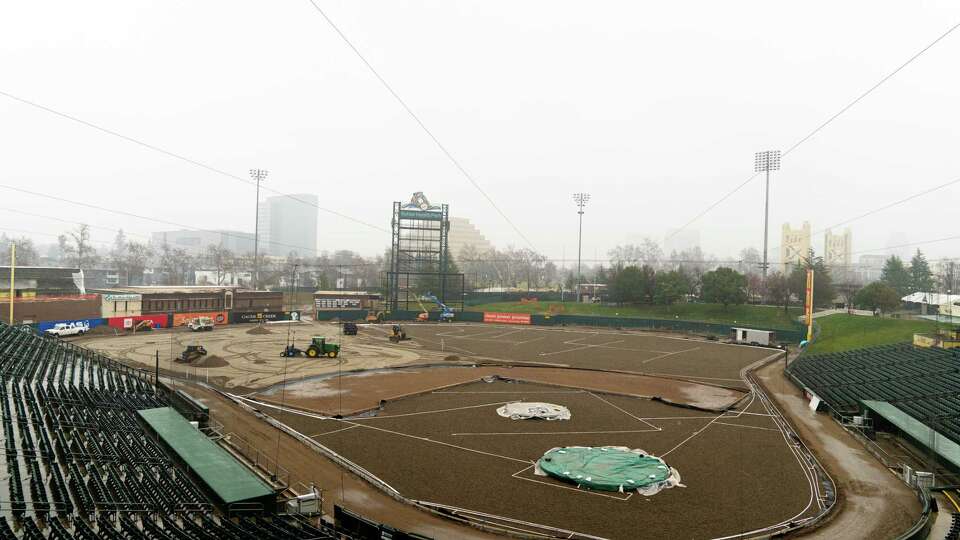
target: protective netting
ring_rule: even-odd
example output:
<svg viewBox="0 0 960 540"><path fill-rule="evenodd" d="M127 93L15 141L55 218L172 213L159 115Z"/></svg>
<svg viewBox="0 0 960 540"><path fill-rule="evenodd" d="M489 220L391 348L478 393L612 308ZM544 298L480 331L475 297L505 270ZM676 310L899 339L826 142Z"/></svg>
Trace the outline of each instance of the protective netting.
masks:
<svg viewBox="0 0 960 540"><path fill-rule="evenodd" d="M497 412L500 416L510 418L514 420L527 419L566 420L571 419L571 413L566 407L549 403L535 402L513 402L497 408Z"/></svg>
<svg viewBox="0 0 960 540"><path fill-rule="evenodd" d="M668 466L661 458L649 455L642 450L616 446L594 447L571 446L554 448L546 452L536 464L535 473L542 476L549 476L587 488L596 490L626 492L634 490L643 495L651 496L663 489L679 486L684 487L680 482L680 475L676 470Z"/></svg>

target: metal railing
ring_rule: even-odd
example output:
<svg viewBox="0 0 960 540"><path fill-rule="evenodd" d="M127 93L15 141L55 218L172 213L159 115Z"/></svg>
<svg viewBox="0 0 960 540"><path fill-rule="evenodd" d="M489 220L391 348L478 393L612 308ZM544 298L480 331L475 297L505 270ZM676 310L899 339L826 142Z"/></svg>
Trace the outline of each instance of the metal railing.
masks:
<svg viewBox="0 0 960 540"><path fill-rule="evenodd" d="M276 460L261 450L254 444L250 442L235 432L229 432L222 437L221 441L226 443L233 449L257 468L269 475L273 481L285 487L290 485L290 475L288 470L278 464Z"/></svg>

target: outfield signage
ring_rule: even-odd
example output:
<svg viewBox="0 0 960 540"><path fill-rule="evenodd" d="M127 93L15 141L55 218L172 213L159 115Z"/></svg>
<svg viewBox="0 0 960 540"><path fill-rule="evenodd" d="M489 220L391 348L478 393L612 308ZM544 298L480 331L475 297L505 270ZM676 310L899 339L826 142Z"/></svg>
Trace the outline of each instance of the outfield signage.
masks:
<svg viewBox="0 0 960 540"><path fill-rule="evenodd" d="M488 323L518 324L527 325L531 324L531 314L513 313L485 312L483 314L483 322Z"/></svg>
<svg viewBox="0 0 960 540"><path fill-rule="evenodd" d="M234 312L231 316L231 322L238 323L254 323L278 321L300 321L299 312L293 311L291 312Z"/></svg>
<svg viewBox="0 0 960 540"><path fill-rule="evenodd" d="M317 298L315 301L317 310L332 310L355 309L362 309L361 300L358 298Z"/></svg>
<svg viewBox="0 0 960 540"><path fill-rule="evenodd" d="M211 318L216 325L228 324L227 312L196 312L192 313L173 313L172 327L186 326L192 319L204 317Z"/></svg>

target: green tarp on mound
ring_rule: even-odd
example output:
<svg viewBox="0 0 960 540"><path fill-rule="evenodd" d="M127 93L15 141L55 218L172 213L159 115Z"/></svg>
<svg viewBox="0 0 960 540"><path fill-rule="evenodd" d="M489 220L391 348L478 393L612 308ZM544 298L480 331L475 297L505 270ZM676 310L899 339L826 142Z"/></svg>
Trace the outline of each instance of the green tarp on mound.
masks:
<svg viewBox="0 0 960 540"><path fill-rule="evenodd" d="M679 476L662 459L623 447L563 447L552 449L545 453L537 463L538 471L563 481L570 482L589 489L608 491L628 491L635 490L652 494L663 488L679 484Z"/></svg>

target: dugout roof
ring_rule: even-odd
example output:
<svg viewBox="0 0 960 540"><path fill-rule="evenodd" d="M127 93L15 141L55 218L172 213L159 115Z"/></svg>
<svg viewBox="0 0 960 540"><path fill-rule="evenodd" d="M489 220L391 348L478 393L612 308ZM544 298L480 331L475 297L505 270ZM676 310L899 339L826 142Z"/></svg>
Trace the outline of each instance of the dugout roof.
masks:
<svg viewBox="0 0 960 540"><path fill-rule="evenodd" d="M247 501L273 496L274 492L269 486L222 448L207 437L170 406L136 411L150 427L206 485L225 504Z"/></svg>
<svg viewBox="0 0 960 540"><path fill-rule="evenodd" d="M862 400L863 405L869 410L887 420L921 444L932 450L943 459L949 462L955 467L960 468L960 445L943 435L927 426L920 421L888 402L869 400Z"/></svg>

